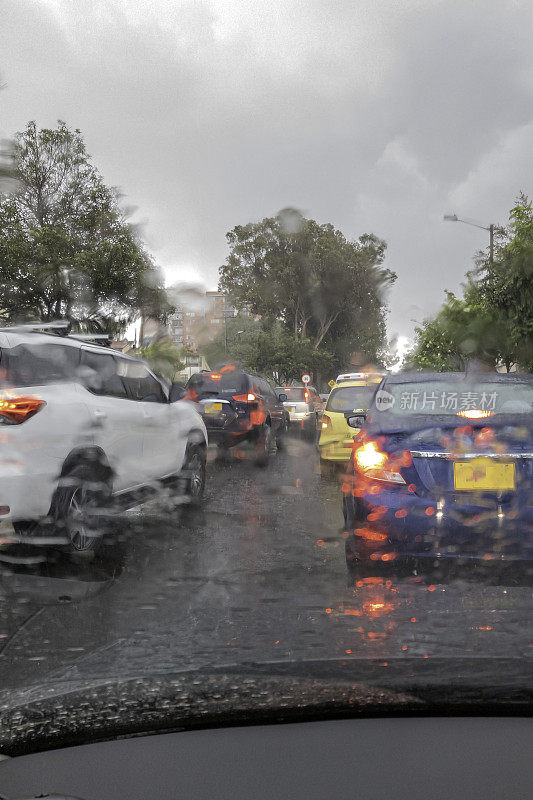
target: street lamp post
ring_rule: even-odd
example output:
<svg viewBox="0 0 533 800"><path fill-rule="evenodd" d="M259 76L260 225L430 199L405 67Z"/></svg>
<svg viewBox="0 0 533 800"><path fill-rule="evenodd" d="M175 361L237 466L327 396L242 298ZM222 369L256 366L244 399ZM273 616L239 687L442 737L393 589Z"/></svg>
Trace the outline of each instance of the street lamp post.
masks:
<svg viewBox="0 0 533 800"><path fill-rule="evenodd" d="M493 265L494 255L494 224L490 224L489 226L484 226L474 222L467 220L459 218L456 214L445 214L443 218L446 221L461 222L484 230L489 231L490 251L489 249L490 255L489 256L490 264Z"/></svg>
<svg viewBox="0 0 533 800"><path fill-rule="evenodd" d="M225 354L227 358L227 326L226 303L226 296L224 293L223 298L223 303L224 325L224 334L225 350Z"/></svg>

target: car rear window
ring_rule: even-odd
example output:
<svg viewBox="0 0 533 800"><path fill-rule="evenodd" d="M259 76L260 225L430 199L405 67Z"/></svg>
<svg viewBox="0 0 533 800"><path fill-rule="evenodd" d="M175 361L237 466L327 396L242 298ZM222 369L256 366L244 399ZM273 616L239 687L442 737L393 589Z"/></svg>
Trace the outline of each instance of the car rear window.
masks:
<svg viewBox="0 0 533 800"><path fill-rule="evenodd" d="M197 373L190 378L186 385L186 389L193 389L199 396L212 394L237 395L246 393L249 389L249 380L247 375L241 372L234 370L234 371L206 373Z"/></svg>
<svg viewBox="0 0 533 800"><path fill-rule="evenodd" d="M376 410L385 410L402 416L417 413L434 415L451 414L458 414L462 412L479 411L487 415L508 413L513 414L531 414L533 410L533 383L525 382L446 382L437 381L421 383L386 384L376 399Z"/></svg>
<svg viewBox="0 0 533 800"><path fill-rule="evenodd" d="M80 350L75 347L65 346L54 344L22 344L11 348L2 348L0 355L0 374L2 383L8 386L19 387L39 385L69 381L76 379L80 361Z"/></svg>
<svg viewBox="0 0 533 800"><path fill-rule="evenodd" d="M371 386L355 386L334 388L330 394L326 406L326 410L334 412L343 412L362 409L367 410L371 405L373 396L376 390L376 385Z"/></svg>
<svg viewBox="0 0 533 800"><path fill-rule="evenodd" d="M287 388L281 387L276 390L287 395L287 401L301 402L305 401L304 388L298 387L293 387Z"/></svg>

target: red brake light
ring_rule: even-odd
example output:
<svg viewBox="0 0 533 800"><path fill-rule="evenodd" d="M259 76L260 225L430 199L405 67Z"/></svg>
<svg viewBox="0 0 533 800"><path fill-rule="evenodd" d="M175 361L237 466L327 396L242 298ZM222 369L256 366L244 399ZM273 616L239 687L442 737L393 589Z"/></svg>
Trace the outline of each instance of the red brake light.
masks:
<svg viewBox="0 0 533 800"><path fill-rule="evenodd" d="M0 423L7 424L21 424L34 415L43 407L47 404L44 401L36 397L30 396L4 396L0 396Z"/></svg>
<svg viewBox="0 0 533 800"><path fill-rule="evenodd" d="M367 439L365 442L355 447L353 454L353 461L356 471L362 476L370 479L399 484L405 484L405 481L400 472L395 467L399 465L405 465L403 457L397 465L393 464L391 460L387 454L380 450L378 443L371 439Z"/></svg>
<svg viewBox="0 0 533 800"><path fill-rule="evenodd" d="M220 381L222 377L220 373L211 373L209 377L210 377L211 380L216 381Z"/></svg>
<svg viewBox="0 0 533 800"><path fill-rule="evenodd" d="M257 401L258 398L251 392L249 393L233 396L233 399L239 402L252 402Z"/></svg>

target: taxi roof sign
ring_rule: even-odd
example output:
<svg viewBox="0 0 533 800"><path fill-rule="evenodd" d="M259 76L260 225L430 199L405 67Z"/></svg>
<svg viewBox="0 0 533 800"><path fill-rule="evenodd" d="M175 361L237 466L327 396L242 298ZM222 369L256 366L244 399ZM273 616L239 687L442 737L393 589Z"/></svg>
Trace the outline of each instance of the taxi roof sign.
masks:
<svg viewBox="0 0 533 800"><path fill-rule="evenodd" d="M375 379L377 383L377 381L382 379L386 373L384 372L355 372L351 373L344 373L337 376L336 381L337 383L345 381L358 380L370 380Z"/></svg>

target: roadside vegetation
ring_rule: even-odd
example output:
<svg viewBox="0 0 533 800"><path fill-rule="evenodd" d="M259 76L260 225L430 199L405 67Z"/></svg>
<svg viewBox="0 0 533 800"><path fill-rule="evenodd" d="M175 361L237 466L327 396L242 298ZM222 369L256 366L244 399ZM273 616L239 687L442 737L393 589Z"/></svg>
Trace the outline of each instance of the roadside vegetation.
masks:
<svg viewBox="0 0 533 800"><path fill-rule="evenodd" d="M128 220L128 212L122 207L119 192L105 185L86 150L82 134L59 121L56 129L40 129L32 120L3 150L0 174L0 320L4 323L68 319L76 330L118 332L140 314L160 318L168 311L161 276L144 247L136 229Z"/></svg>
<svg viewBox="0 0 533 800"><path fill-rule="evenodd" d="M318 380L348 367L380 362L386 350L385 295L397 276L383 266L386 243L373 234L364 234L352 242L331 224L320 224L294 209L285 209L276 216L234 227L227 235L230 252L220 271L220 289L226 293L236 308L246 309L247 313L228 321L226 333L204 349L210 364L229 357L247 369L261 373L283 382L300 377L303 371L311 372Z"/></svg>
<svg viewBox="0 0 533 800"><path fill-rule="evenodd" d="M531 202L524 194L520 194L514 207L510 212L508 226L496 228L493 260L485 253L478 253L475 259L475 267L467 273L462 298L446 291L446 299L440 311L434 318L425 320L422 326L416 329L415 345L406 365L413 368L442 371L451 370L463 370L472 359L493 367L533 371L533 210Z"/></svg>

